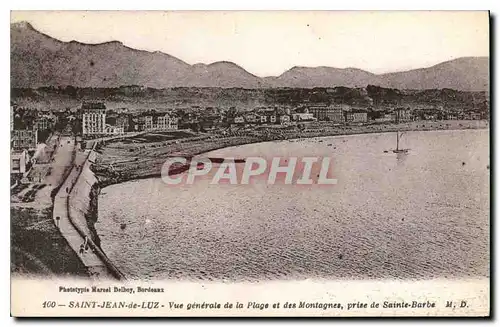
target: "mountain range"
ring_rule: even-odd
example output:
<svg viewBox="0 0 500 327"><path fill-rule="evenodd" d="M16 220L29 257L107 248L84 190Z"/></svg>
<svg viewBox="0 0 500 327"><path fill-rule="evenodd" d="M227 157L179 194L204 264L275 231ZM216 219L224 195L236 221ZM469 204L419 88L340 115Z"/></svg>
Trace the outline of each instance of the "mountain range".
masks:
<svg viewBox="0 0 500 327"><path fill-rule="evenodd" d="M173 56L160 52L151 52L130 48L117 41L94 44L86 44L75 41L63 42L40 32L27 22L11 23L11 87L24 88L32 88L46 86L104 87L117 87L125 85L137 85L155 88L192 87L211 87L257 89L262 88L305 88L342 86L349 87L363 87L370 85L401 89L452 89L464 91L487 91L489 87L489 57L464 57L441 63L431 67L384 74L374 74L357 68L309 67L293 67L279 76L262 78L250 73L235 63L224 61L208 64L197 64L191 65Z"/></svg>

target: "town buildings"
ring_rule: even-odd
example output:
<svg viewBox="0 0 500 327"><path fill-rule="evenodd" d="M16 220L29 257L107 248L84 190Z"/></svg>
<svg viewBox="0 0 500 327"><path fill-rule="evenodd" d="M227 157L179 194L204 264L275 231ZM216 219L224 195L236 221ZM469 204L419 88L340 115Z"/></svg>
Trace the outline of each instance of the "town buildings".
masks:
<svg viewBox="0 0 500 327"><path fill-rule="evenodd" d="M346 122L355 124L366 123L368 122L368 114L366 111L356 110L351 110L353 111L346 112Z"/></svg>
<svg viewBox="0 0 500 327"><path fill-rule="evenodd" d="M212 130L218 127L221 127L223 122L223 116L219 114L213 113L204 116L200 118L200 126L202 130Z"/></svg>
<svg viewBox="0 0 500 327"><path fill-rule="evenodd" d="M157 124L156 129L161 131L174 130L178 129L178 122L177 118L173 117L169 114L168 113L164 115L162 115L157 117Z"/></svg>
<svg viewBox="0 0 500 327"><path fill-rule="evenodd" d="M395 115L395 119L394 119L396 123L404 122L408 122L412 120L412 116L411 111L408 107L408 109L402 108L398 108L394 110Z"/></svg>
<svg viewBox="0 0 500 327"><path fill-rule="evenodd" d="M104 134L107 135L120 135L124 134L124 130L123 127L115 126L107 124L106 123L104 130Z"/></svg>
<svg viewBox="0 0 500 327"><path fill-rule="evenodd" d="M131 122L130 115L126 113L120 113L116 118L116 126L123 129L124 132L126 132L130 131Z"/></svg>
<svg viewBox="0 0 500 327"><path fill-rule="evenodd" d="M300 122L315 121L317 120L312 113L308 113L293 113L292 116L292 120L295 121Z"/></svg>
<svg viewBox="0 0 500 327"><path fill-rule="evenodd" d="M381 113L379 117L375 118L374 121L378 123L388 123L394 121L394 117L391 113L387 113L383 112L384 113Z"/></svg>
<svg viewBox="0 0 500 327"><path fill-rule="evenodd" d="M11 174L22 174L26 173L28 168L29 162L29 156L27 150L23 149L21 150L12 150L11 153Z"/></svg>
<svg viewBox="0 0 500 327"><path fill-rule="evenodd" d="M468 112L463 115L464 119L469 120L478 120L482 119L482 114L480 112L476 112L473 111L469 112Z"/></svg>
<svg viewBox="0 0 500 327"><path fill-rule="evenodd" d="M289 115L285 114L286 115L281 115L279 116L279 120L281 125L287 125L289 124L291 120Z"/></svg>
<svg viewBox="0 0 500 327"><path fill-rule="evenodd" d="M260 123L261 119L260 118L256 113L252 112L249 112L244 114L244 118L245 122L249 124L253 124Z"/></svg>
<svg viewBox="0 0 500 327"><path fill-rule="evenodd" d="M13 131L14 129L14 106L11 102L10 109L10 131Z"/></svg>
<svg viewBox="0 0 500 327"><path fill-rule="evenodd" d="M279 108L259 108L255 110L243 113L234 113L226 119L230 122L230 123L240 125L246 124L251 125L262 125L260 124L271 125L278 124L283 125L287 125L292 121L292 117L287 109Z"/></svg>
<svg viewBox="0 0 500 327"><path fill-rule="evenodd" d="M288 125L291 121L290 110L288 109L282 109L282 108L276 110L276 115L278 118L280 126L281 125Z"/></svg>
<svg viewBox="0 0 500 327"><path fill-rule="evenodd" d="M276 124L278 120L276 109L273 108L271 109L262 108L257 111L258 116L259 115L261 124Z"/></svg>
<svg viewBox="0 0 500 327"><path fill-rule="evenodd" d="M11 140L12 146L11 146L14 150L18 150L25 149L32 150L36 149L38 141L38 137L37 130L23 129L19 130L13 130L11 134Z"/></svg>
<svg viewBox="0 0 500 327"><path fill-rule="evenodd" d="M53 128L53 127L55 123L53 118L51 118L47 115L43 115L37 118L36 118L33 124L33 129L41 131L49 130L49 129Z"/></svg>
<svg viewBox="0 0 500 327"><path fill-rule="evenodd" d="M84 102L81 107L82 127L82 134L84 137L106 135L106 107L103 102Z"/></svg>
<svg viewBox="0 0 500 327"><path fill-rule="evenodd" d="M233 122L236 124L244 124L245 122L245 120L243 116L242 115L238 115L234 117Z"/></svg>
<svg viewBox="0 0 500 327"><path fill-rule="evenodd" d="M344 123L345 121L344 114L342 108L336 106L327 105L323 106L310 106L308 109L311 114L319 121L330 121L336 123Z"/></svg>
<svg viewBox="0 0 500 327"><path fill-rule="evenodd" d="M178 119L172 115L168 113L158 113L151 111L140 116L138 120L139 124L138 125L138 129L144 131L159 131L178 130Z"/></svg>
<svg viewBox="0 0 500 327"><path fill-rule="evenodd" d="M471 108L461 108L433 105L422 107L394 107L393 105L373 107L360 104L312 104L304 102L293 107L285 105L261 106L243 109L234 107L226 108L197 106L170 108L130 111L126 108L107 109L103 101L83 101L78 115L74 113L77 108L54 111L39 109L18 107L15 103L11 103L11 124L13 147L19 149L26 147L35 148L37 140L42 142L55 130L69 132L80 131L84 138L94 138L109 135L119 135L129 132L148 132L176 130L180 128L203 132L223 130L233 125L249 127L256 125L290 125L318 121L328 122L332 125L378 123L401 123L416 120L473 119L488 119L488 108L479 107ZM38 131L38 139L32 134L27 134L26 130Z"/></svg>

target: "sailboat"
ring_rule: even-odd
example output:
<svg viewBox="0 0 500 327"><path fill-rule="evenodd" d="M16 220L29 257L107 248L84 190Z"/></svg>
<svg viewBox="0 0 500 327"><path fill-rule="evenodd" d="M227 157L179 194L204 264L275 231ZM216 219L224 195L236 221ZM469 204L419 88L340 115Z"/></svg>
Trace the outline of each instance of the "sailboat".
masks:
<svg viewBox="0 0 500 327"><path fill-rule="evenodd" d="M394 153L408 153L409 149L400 149L399 147L399 143L401 136L402 138L403 133L397 132L396 131L397 135L397 142L396 149L393 150Z"/></svg>

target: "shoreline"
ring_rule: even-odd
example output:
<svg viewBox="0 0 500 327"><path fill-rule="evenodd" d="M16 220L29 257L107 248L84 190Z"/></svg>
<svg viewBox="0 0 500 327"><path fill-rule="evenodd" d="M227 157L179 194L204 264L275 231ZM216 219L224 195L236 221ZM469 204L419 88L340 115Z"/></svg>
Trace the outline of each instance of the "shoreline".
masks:
<svg viewBox="0 0 500 327"><path fill-rule="evenodd" d="M143 170L144 167L131 165L126 163L124 168L119 175L109 177L103 174L103 164L97 160L91 168L98 180L98 185L101 190L110 185L119 184L130 181L161 177L161 166L165 160L169 157L176 156L190 158L214 151L222 149L246 145L270 142L298 140L303 139L350 136L357 135L392 133L398 131L406 132L411 131L417 132L422 131L446 131L480 129L489 129L489 121L479 120L481 121L460 121L418 122L395 124L352 126L347 129L332 128L330 131L324 132L298 132L267 138L263 137L247 136L238 137L231 139L222 139L221 143L217 143L210 146L203 147L203 140L194 140L195 145L203 148L198 151L180 153L177 150L172 153L167 153L154 159L161 160L161 165L153 166L153 172ZM172 175L186 171L178 168ZM102 156L102 153L98 151L98 157ZM449 122L456 122L451 126ZM147 144L153 144L158 142L152 142ZM374 129L377 127L382 127L379 129ZM299 136L296 134L303 134Z"/></svg>

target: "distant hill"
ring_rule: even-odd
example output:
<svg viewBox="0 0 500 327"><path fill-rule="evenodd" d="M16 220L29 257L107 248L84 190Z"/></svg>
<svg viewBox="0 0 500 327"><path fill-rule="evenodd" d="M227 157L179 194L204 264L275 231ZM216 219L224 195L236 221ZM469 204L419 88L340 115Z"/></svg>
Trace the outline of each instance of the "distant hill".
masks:
<svg viewBox="0 0 500 327"><path fill-rule="evenodd" d="M236 85L248 88L260 87L261 79L247 72L242 68L232 63L226 62L219 62L208 65L200 64L192 66L172 56L159 52L150 52L132 49L119 42L110 42L92 45L75 42L62 42L36 31L29 23L13 23L11 27L11 82L13 87L28 87L68 85L80 87L117 87L123 85L141 85L158 88L164 88L178 86L197 86L230 87Z"/></svg>
<svg viewBox="0 0 500 327"><path fill-rule="evenodd" d="M218 62L207 65L203 64L190 65L179 59L164 53L143 51L130 48L117 41L95 44L86 44L74 41L63 42L35 30L28 22L11 23L11 87L67 86L108 88L126 85L137 85L155 88L188 87L216 87L229 88L234 87L251 89L285 87L304 88L341 86L352 87L365 87L370 84L399 89L438 89L449 88L466 91L483 91L489 89L489 59L485 57L474 57L461 58L446 62L427 68L379 75L354 68L343 69L330 67L294 67L279 76L261 78L250 73L232 62Z"/></svg>
<svg viewBox="0 0 500 327"><path fill-rule="evenodd" d="M380 75L381 81L379 85L389 87L411 89L438 89L447 88L459 90L472 91L489 90L489 57L464 57L441 63L428 68L417 69L404 72L392 73Z"/></svg>
<svg viewBox="0 0 500 327"><path fill-rule="evenodd" d="M277 77L269 77L265 79L271 86L278 87L297 87L301 88L324 87L340 86L353 87L363 87L372 84L378 84L379 82L378 76L369 72L353 68L340 69L331 67L318 67L314 68L306 67L294 67Z"/></svg>
<svg viewBox="0 0 500 327"><path fill-rule="evenodd" d="M20 106L45 109L58 110L69 108L78 109L82 102L89 99L105 99L107 109L127 108L132 111L144 111L150 109L161 109L174 108L181 109L215 107L229 108L234 106L240 110L250 110L262 106L283 106L296 107L327 104L336 104L352 108L372 108L376 110L380 110L402 106L414 109L426 109L443 107L449 110L463 111L476 110L489 110L489 98L487 92L471 92L448 89L420 90L400 90L370 85L364 88L349 88L345 87L325 88L262 88L258 89L190 87L159 89L149 88L138 86L124 86L117 88L79 88L71 87L15 88L11 89L11 101Z"/></svg>

